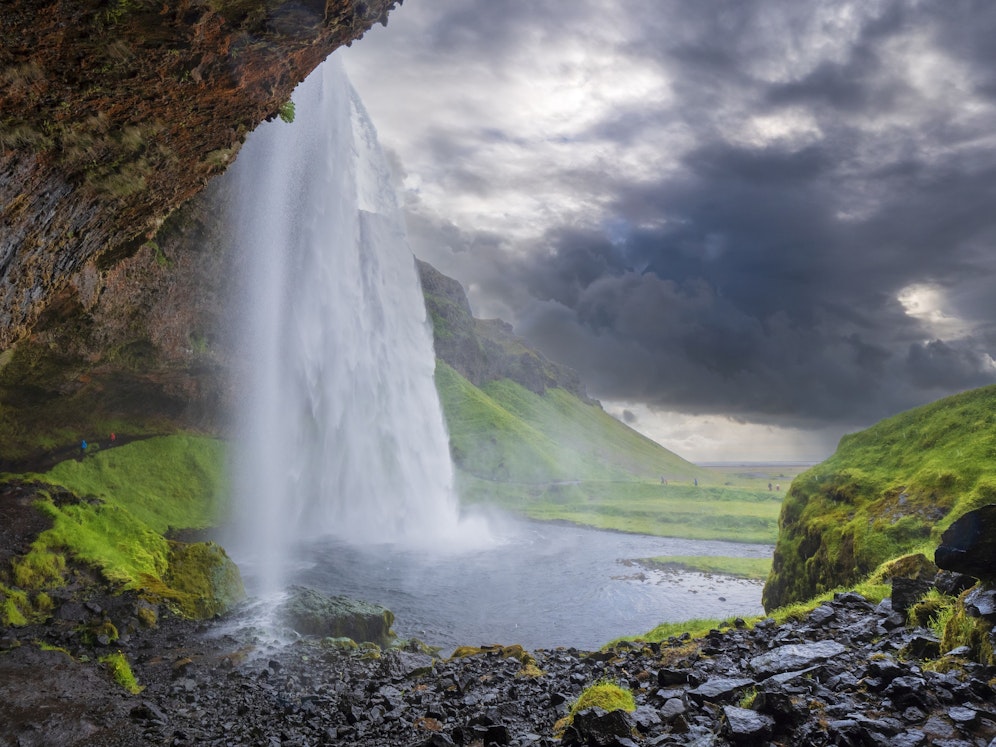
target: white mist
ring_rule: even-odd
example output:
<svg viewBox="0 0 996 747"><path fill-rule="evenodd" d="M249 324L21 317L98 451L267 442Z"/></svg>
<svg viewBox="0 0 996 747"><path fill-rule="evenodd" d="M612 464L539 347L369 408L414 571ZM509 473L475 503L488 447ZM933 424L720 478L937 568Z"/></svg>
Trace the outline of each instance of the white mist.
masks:
<svg viewBox="0 0 996 747"><path fill-rule="evenodd" d="M423 298L394 188L372 124L339 63L333 57L295 90L296 118L292 124L277 121L260 126L246 142L235 166L238 196L232 220L238 251L248 264L249 283L240 314L250 363L234 457L235 557L252 563L263 593L279 591L287 581L287 564L296 544L328 535L352 542L444 547L465 538L455 495L447 435L433 377L435 362Z"/></svg>

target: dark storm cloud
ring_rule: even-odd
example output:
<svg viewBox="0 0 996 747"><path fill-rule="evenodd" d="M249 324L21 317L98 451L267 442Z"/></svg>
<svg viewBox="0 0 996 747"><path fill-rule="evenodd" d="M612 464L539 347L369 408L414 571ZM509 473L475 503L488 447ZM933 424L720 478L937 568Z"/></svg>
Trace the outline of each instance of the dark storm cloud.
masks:
<svg viewBox="0 0 996 747"><path fill-rule="evenodd" d="M964 388L996 380L996 108L996 4L980 0L833 2L810 0L629 0L625 2L438 2L431 7L423 63L432 55L499 78L558 69L545 56L586 45L628 73L616 82L623 88L642 70L660 76L667 88L600 110L593 99L584 128L550 139L607 153L602 159L538 166L521 186L522 193L574 195L582 208L573 216L551 209L548 222L526 239L449 221L416 200L411 205L416 247L437 255L467 287L475 304L507 318L550 355L578 368L594 395L692 413L724 413L749 421L808 426L829 421L859 425ZM455 114L438 120L418 146L447 168L439 181L460 194L498 200L503 183L495 144L526 150L531 142L507 123L479 122L473 130ZM652 144L660 157L645 164L627 160L626 153ZM526 90L510 106L535 107Z"/></svg>
<svg viewBox="0 0 996 747"><path fill-rule="evenodd" d="M683 118L710 133L718 120L701 105L732 81L749 89L759 102L751 111L769 113L800 106L817 122L821 135L810 144L772 143L754 146L707 138L683 157L680 170L656 181L615 185L615 210L635 223L652 223L613 245L597 231L581 236L575 228L550 232L544 242L554 250L529 254L519 269L537 300L554 299L572 311L568 315L538 306L524 320L524 331L594 377L594 388L605 397L646 401L665 408L740 413L754 419L796 422L871 420L954 391L993 382L993 256L996 252L996 151L976 144L996 122L968 121L914 89L909 70L884 57L887 47L914 33L931 40L928 52L972 64L966 96L988 95L992 44L964 44L963 26L992 27L996 6L934 5L917 14L895 4L867 22L841 56L818 63L794 80L767 83L743 72L750 64L740 56L764 37L740 38L730 46L707 19L699 18L702 37L684 40L668 61L680 69L679 78L698 83L729 74L729 78L684 97ZM931 339L930 324L906 313L898 299L904 287L933 283L949 291L951 309L972 309L984 335L954 340ZM629 138L653 125L647 112L636 120L600 122L598 136ZM735 10L729 28L745 34L754 27L747 5ZM956 293L974 282L976 290L960 305ZM865 126L870 119L889 123L883 126Z"/></svg>

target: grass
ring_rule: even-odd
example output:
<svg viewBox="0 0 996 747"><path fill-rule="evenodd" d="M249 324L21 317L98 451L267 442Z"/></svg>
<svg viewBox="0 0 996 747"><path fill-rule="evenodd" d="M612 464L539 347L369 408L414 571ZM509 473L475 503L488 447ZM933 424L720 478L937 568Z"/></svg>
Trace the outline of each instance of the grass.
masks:
<svg viewBox="0 0 996 747"><path fill-rule="evenodd" d="M222 551L209 543L184 544L169 541L166 535L176 530L206 528L217 523L226 506L225 451L222 441L200 436L176 435L139 441L98 452L81 460L65 460L44 474L21 476L48 486L40 488L37 507L51 519L53 525L38 536L27 552L12 563L14 586L24 592L60 587L70 559L98 569L107 580L120 588L142 590L170 601L183 613L193 617L208 616L218 610L210 605L211 600L231 601L238 597L242 588L237 572ZM8 604L19 598L4 592ZM13 623L18 617L6 615Z"/></svg>
<svg viewBox="0 0 996 747"><path fill-rule="evenodd" d="M141 692L145 688L138 684L129 663L124 655L120 651L100 657L99 661L106 666L115 682L131 694L135 695Z"/></svg>
<svg viewBox="0 0 996 747"><path fill-rule="evenodd" d="M750 627L763 619L771 618L778 624L802 620L816 607L833 599L836 594L848 591L856 591L875 605L891 594L891 585L868 581L849 588L843 587L831 590L807 600L790 604L772 611L768 615L748 618L744 622ZM621 637L608 643L605 648L609 648L621 642L636 642L659 643L677 640L687 640L692 641L706 636L710 631L730 626L732 621L697 618L685 621L663 623L641 635Z"/></svg>
<svg viewBox="0 0 996 747"><path fill-rule="evenodd" d="M658 445L602 411L562 389L549 389L542 397L507 379L477 388L444 363L437 364L437 385L446 415L454 460L458 468L458 489L465 503L488 503L535 520L563 521L604 529L661 536L774 544L782 493L766 489L771 476L730 474L696 466Z"/></svg>
<svg viewBox="0 0 996 747"><path fill-rule="evenodd" d="M765 590L764 607L771 608L812 596L827 588L850 584L868 576L881 562L924 548L930 557L943 532L959 515L996 500L996 385L958 394L885 420L864 431L844 437L833 457L796 477L783 503L774 565Z"/></svg>
<svg viewBox="0 0 996 747"><path fill-rule="evenodd" d="M770 558L745 558L721 556L660 556L639 561L641 563L660 568L704 573L709 574L719 574L752 580L763 581L769 574L772 562Z"/></svg>
<svg viewBox="0 0 996 747"><path fill-rule="evenodd" d="M488 503L535 520L568 522L602 529L660 536L766 544L772 544L776 541L780 500L767 493L720 487L697 487L634 481L557 483L541 485L498 483L461 475L458 480L458 489L467 503Z"/></svg>

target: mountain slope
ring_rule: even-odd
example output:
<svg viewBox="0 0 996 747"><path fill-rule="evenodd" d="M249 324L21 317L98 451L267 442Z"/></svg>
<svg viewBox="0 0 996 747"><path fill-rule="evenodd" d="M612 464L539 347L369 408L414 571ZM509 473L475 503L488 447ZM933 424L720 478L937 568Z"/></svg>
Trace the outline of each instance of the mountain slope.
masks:
<svg viewBox="0 0 996 747"><path fill-rule="evenodd" d="M444 361L437 366L437 383L447 420L455 462L459 468L476 477L502 482L531 483L589 480L659 480L660 476L689 480L705 476L709 472L684 460L611 417L596 405L588 404L564 389L553 388L538 396L510 378L492 381L479 388L474 386Z"/></svg>
<svg viewBox="0 0 996 747"><path fill-rule="evenodd" d="M965 392L884 420L864 431L844 437L832 457L794 479L783 504L773 567L763 593L766 610L807 598L832 588L854 582L870 574L881 562L917 550L931 557L943 530L966 511L996 501L996 385Z"/></svg>
<svg viewBox="0 0 996 747"><path fill-rule="evenodd" d="M436 380L448 427L461 498L466 502L487 502L537 519L558 520L617 530L679 537L774 543L781 494L764 490L759 481L731 483L731 476L693 465L605 413L596 401L589 399L576 373L547 359L515 334L502 320L474 320L461 285L424 263L419 263L427 307L434 325L437 359Z"/></svg>

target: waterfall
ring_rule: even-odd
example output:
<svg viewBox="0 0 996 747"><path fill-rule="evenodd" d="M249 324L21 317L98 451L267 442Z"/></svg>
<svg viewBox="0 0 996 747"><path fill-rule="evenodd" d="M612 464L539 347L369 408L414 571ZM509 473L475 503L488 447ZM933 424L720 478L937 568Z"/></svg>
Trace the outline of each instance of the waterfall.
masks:
<svg viewBox="0 0 996 747"><path fill-rule="evenodd" d="M263 591L278 591L286 581L286 563L296 544L328 535L358 543L389 543L433 547L456 541L466 529L459 519L446 431L433 377L435 363L431 331L397 196L372 123L337 58L330 58L294 91L296 114L293 123L265 122L247 140L234 167L237 195L231 217L237 251L246 263L248 282L240 310L244 350L249 362L234 455L233 500L238 534L232 554L256 564Z"/></svg>

